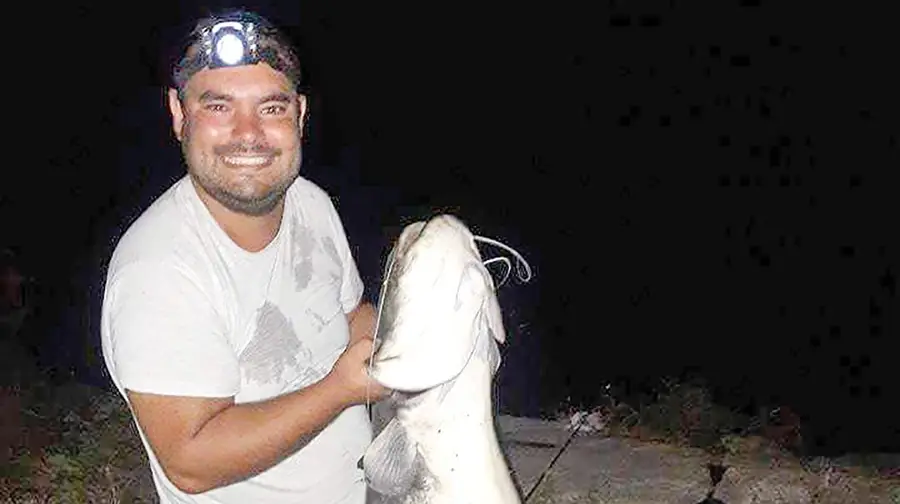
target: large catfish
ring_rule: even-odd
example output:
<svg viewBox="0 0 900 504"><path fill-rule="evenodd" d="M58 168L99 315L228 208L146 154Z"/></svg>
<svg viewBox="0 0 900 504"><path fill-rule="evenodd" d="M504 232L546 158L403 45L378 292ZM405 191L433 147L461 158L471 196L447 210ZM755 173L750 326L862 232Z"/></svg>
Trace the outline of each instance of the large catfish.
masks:
<svg viewBox="0 0 900 504"><path fill-rule="evenodd" d="M449 215L441 215L411 224L403 230L388 259L378 308L379 314L370 375L393 392L390 401L396 414L370 445L362 461L369 487L381 495L384 503L413 504L519 504L521 500L500 447L494 425L491 384L501 362L498 347L506 338L493 279L484 264L501 259L512 269L508 260L502 257L483 262L475 241L489 242L511 251L530 277L530 268L517 252L497 242L473 235L459 219Z"/></svg>

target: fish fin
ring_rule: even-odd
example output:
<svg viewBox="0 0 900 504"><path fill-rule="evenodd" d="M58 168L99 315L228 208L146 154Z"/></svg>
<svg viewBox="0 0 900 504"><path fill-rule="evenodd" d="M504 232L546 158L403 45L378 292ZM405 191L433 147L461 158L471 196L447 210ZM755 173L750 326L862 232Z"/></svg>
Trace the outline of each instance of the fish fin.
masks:
<svg viewBox="0 0 900 504"><path fill-rule="evenodd" d="M492 340L488 340L488 362L491 370L492 376L498 371L502 360L497 343Z"/></svg>
<svg viewBox="0 0 900 504"><path fill-rule="evenodd" d="M370 445L362 459L365 474L369 487L381 494L390 496L401 495L406 492L413 486L416 475L417 444L409 437L407 432L395 417L374 440Z"/></svg>
<svg viewBox="0 0 900 504"><path fill-rule="evenodd" d="M503 323L502 313L495 293L491 292L482 308L482 312L485 316L488 327L495 340L500 343L505 343L506 339L506 332Z"/></svg>

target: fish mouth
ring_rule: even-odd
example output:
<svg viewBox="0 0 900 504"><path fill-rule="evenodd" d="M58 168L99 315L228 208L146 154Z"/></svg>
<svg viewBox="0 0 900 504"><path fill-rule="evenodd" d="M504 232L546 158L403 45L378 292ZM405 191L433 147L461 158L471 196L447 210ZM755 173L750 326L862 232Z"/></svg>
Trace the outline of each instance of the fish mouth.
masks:
<svg viewBox="0 0 900 504"><path fill-rule="evenodd" d="M394 360L398 359L401 357L398 355L393 355L389 356L376 356L372 363L373 365L377 365L377 364Z"/></svg>

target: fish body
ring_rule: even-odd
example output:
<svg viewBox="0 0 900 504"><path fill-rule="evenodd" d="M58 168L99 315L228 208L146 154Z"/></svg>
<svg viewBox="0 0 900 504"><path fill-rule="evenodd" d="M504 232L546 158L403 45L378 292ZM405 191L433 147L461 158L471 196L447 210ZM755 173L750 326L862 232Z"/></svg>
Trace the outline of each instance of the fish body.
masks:
<svg viewBox="0 0 900 504"><path fill-rule="evenodd" d="M384 503L409 504L520 504L521 500L514 484L495 431L490 385L500 364L499 344L506 338L492 277L485 267L471 232L458 218L442 214L425 222L417 222L405 228L389 256L379 309L376 344L369 374L377 381L394 391L391 399L396 414L370 445L362 461L368 485L382 496Z"/></svg>

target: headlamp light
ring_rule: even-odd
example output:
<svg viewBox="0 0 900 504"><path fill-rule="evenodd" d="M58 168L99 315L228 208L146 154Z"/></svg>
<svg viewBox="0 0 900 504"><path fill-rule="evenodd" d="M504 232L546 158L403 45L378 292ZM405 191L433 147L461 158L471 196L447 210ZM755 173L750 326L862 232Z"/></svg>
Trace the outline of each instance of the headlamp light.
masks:
<svg viewBox="0 0 900 504"><path fill-rule="evenodd" d="M215 68L254 64L258 63L259 59L257 44L257 25L252 22L227 20L219 22L203 30L201 35L203 48L209 68Z"/></svg>

